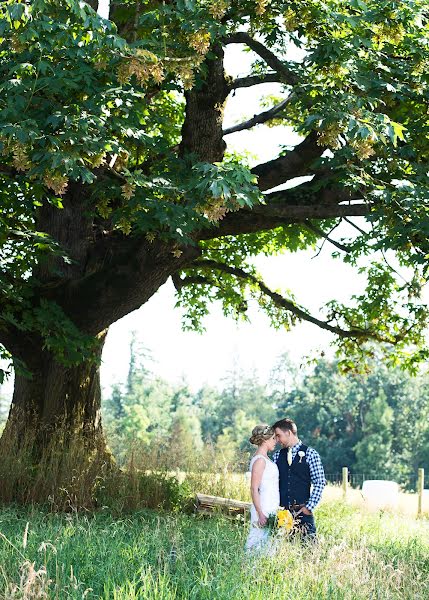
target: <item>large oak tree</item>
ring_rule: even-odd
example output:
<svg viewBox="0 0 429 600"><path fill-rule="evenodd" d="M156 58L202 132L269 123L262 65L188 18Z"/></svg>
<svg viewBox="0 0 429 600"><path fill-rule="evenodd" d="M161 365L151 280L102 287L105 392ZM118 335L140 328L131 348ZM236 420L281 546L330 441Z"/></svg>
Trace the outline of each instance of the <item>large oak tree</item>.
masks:
<svg viewBox="0 0 429 600"><path fill-rule="evenodd" d="M171 277L189 326L198 328L212 301L221 300L226 314L244 314L250 298L256 299L275 325L289 327L303 318L336 334L340 350L354 359L367 351L370 340L397 348L395 354L410 367L428 355L423 341L428 312L420 297L428 259L428 132L429 15L424 0L232 0L159 0L110 2L110 21L97 14L97 2L40 0L15 2L8 0L0 5L0 257L0 339L3 356L11 358L16 372L13 400L4 436L18 439L24 431L52 432L59 424L72 432L83 431L89 444L101 438L99 360L108 326L145 303ZM374 257L367 270L367 288L346 307L334 300L326 307L325 318L316 318L295 302L292 294L269 290L252 265L251 256L312 247L319 241L332 242L347 261L357 266L361 256ZM227 130L222 122L228 96L239 88L252 88L266 82L278 82L280 91L270 107ZM268 162L249 168L244 158L228 151L228 138L265 122L284 149ZM224 53L232 43L253 51L255 59L248 75L234 80L224 70ZM347 240L337 240L333 228L348 219L356 235ZM406 281L398 277L384 254L389 251L411 276ZM287 147L282 126L287 125L302 137L296 147Z"/></svg>

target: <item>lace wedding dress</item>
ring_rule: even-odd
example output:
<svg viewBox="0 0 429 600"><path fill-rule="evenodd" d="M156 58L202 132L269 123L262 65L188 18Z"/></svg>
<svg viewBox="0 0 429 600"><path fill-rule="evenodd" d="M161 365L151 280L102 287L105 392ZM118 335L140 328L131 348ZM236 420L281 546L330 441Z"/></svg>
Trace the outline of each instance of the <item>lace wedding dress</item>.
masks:
<svg viewBox="0 0 429 600"><path fill-rule="evenodd" d="M249 468L250 474L254 463L258 460L265 460L265 467L259 489L261 510L267 518L271 513L276 513L279 507L280 502L279 485L279 473L277 465L268 458L261 455L255 455L250 462ZM246 543L246 551L262 550L269 540L269 529L258 526L258 515L252 502L250 514L250 529Z"/></svg>

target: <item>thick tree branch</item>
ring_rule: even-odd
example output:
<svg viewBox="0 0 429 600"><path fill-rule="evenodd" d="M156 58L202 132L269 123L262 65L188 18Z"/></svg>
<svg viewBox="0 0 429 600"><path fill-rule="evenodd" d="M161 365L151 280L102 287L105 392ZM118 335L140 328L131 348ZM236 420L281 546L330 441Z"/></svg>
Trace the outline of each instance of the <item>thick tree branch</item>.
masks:
<svg viewBox="0 0 429 600"><path fill-rule="evenodd" d="M363 194L359 192L352 193L347 189L332 185L316 189L317 182L313 179L298 186L293 187L263 195L265 204L256 206L252 209L256 211L262 210L267 213L272 210L282 209L290 205L306 205L319 206L332 205L337 206L345 202L349 203L353 201L363 201Z"/></svg>
<svg viewBox="0 0 429 600"><path fill-rule="evenodd" d="M363 203L358 204L326 205L291 205L283 207L267 207L265 212L258 207L255 214L263 214L270 217L284 217L294 222L301 222L306 219L330 219L348 216L367 216L370 211L368 205Z"/></svg>
<svg viewBox="0 0 429 600"><path fill-rule="evenodd" d="M311 175L315 172L311 170L312 164L323 155L324 148L317 144L317 134L313 131L299 144L292 150L285 155L253 167L251 171L258 177L258 185L261 191L267 190L278 186L293 178L305 175Z"/></svg>
<svg viewBox="0 0 429 600"><path fill-rule="evenodd" d="M283 81L290 85L294 85L298 83L298 77L287 67L283 61L278 58L275 54L260 42L254 39L248 34L244 32L236 32L225 39L225 44L245 44L265 61L268 66L278 73L282 77Z"/></svg>
<svg viewBox="0 0 429 600"><path fill-rule="evenodd" d="M370 205L362 201L362 196L357 194L352 196L348 190L335 187L328 187L317 190L314 189L314 182L312 181L295 187L264 195L265 203L227 213L223 219L209 228L202 229L195 235L195 239L202 240L231 235L237 235L273 229L288 224L304 224L306 220L322 220L338 218L343 218L347 216L367 216L370 212ZM352 204L351 200L358 201Z"/></svg>
<svg viewBox="0 0 429 600"><path fill-rule="evenodd" d="M245 88L260 84L273 82L274 83L280 83L281 81L279 76L277 72L271 72L261 75L253 75L235 79L236 80L232 80L228 87L231 91L235 89L241 88Z"/></svg>
<svg viewBox="0 0 429 600"><path fill-rule="evenodd" d="M262 293L270 297L276 306L294 314L297 318L311 323L342 338L349 338L362 340L371 339L390 344L394 343L395 339L385 338L370 330L363 330L359 328L353 328L346 330L338 326L332 325L329 322L318 319L289 300L286 299L276 292L274 292L260 279L238 267L232 267L220 262L208 259L197 259L192 265L199 269L217 270L223 272L233 275L238 278L257 285Z"/></svg>
<svg viewBox="0 0 429 600"><path fill-rule="evenodd" d="M192 90L185 92L186 105L185 110L185 116L182 128L182 137L179 147L179 156L183 157L187 154L194 154L200 160L204 162L222 162L226 146L222 133L223 114L226 101L229 91L223 65L223 47L215 45L211 50L211 58L207 58L205 62L206 72L204 79L199 86L195 86Z"/></svg>
<svg viewBox="0 0 429 600"><path fill-rule="evenodd" d="M223 136L233 133L247 129L249 129L259 124L262 124L270 120L278 115L290 102L292 94L285 99L281 102L274 106L268 110L263 112L256 115L252 118L246 121L226 129L223 132Z"/></svg>
<svg viewBox="0 0 429 600"><path fill-rule="evenodd" d="M370 212L370 207L366 204L361 203L357 204L335 205L292 205L273 207L257 206L253 210L243 209L234 213L227 214L225 218L216 225L211 228L200 230L195 237L199 240L206 240L226 236L231 236L273 229L284 225L303 224L307 219L316 220L322 220L338 218L348 216L367 216Z"/></svg>
<svg viewBox="0 0 429 600"><path fill-rule="evenodd" d="M292 188L264 195L265 203L256 205L251 208L242 208L237 211L227 213L222 220L208 228L202 229L195 234L194 239L198 240L213 239L217 237L255 233L259 231L265 231L286 225L300 224L304 225L306 221L322 220L349 217L365 217L371 212L371 206L362 199L362 195L357 193L352 195L348 190L336 187L327 187L314 190L314 180Z"/></svg>
<svg viewBox="0 0 429 600"><path fill-rule="evenodd" d="M72 279L52 288L45 286L41 291L47 298L57 302L78 328L87 333L96 335L117 320L141 306L159 289L172 274L185 267L202 253L197 246L185 246L180 249L180 255L174 254L178 249L175 243L155 242L151 243L146 240L144 235L130 239L124 244L123 236L117 235L106 241L103 264L98 264L100 257L97 258L96 271L78 279ZM103 251L99 246L98 251Z"/></svg>

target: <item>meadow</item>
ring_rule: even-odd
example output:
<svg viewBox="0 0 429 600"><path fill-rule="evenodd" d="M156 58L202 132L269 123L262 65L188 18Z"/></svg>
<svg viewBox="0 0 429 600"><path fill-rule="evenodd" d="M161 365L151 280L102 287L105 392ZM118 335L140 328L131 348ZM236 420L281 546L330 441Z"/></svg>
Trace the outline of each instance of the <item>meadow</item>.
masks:
<svg viewBox="0 0 429 600"><path fill-rule="evenodd" d="M233 520L220 516L203 517L190 513L141 509L115 515L110 508L101 508L94 512L76 511L57 513L40 508L11 506L0 509L0 599L50 599L177 600L182 599L207 600L330 599L366 600L371 599L425 599L429 597L429 520L415 518L404 513L368 512L362 505L343 503L338 489L328 488L325 499L317 512L319 540L315 546L303 546L297 542L283 541L276 557L249 558L243 551L248 525L239 519Z"/></svg>

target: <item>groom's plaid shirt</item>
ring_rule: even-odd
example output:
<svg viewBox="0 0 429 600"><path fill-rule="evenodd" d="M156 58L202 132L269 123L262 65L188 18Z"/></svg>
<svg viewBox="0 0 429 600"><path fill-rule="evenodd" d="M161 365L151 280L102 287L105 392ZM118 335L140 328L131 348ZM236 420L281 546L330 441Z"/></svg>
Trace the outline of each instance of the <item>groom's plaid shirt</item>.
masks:
<svg viewBox="0 0 429 600"><path fill-rule="evenodd" d="M309 466L312 488L310 497L306 505L307 508L312 511L317 505L320 502L323 490L326 484L324 470L320 456L315 449L308 447L306 454L306 460ZM292 459L293 461L302 443L300 440L296 445L292 447ZM280 450L278 450L273 453L272 459L276 464L280 453Z"/></svg>

